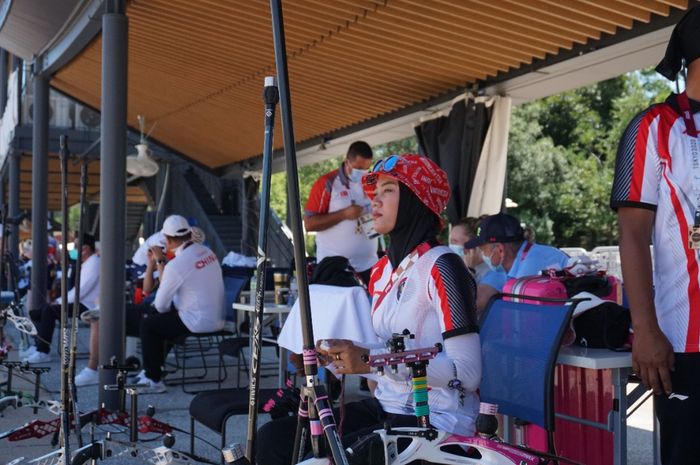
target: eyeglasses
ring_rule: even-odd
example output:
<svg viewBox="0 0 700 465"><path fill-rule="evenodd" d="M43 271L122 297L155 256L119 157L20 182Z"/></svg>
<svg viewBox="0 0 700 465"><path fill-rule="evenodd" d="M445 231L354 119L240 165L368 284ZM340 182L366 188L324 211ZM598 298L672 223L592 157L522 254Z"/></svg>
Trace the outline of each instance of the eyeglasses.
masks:
<svg viewBox="0 0 700 465"><path fill-rule="evenodd" d="M381 171L385 172L389 172L393 170L400 158L398 155L392 155L384 159L378 161L374 166L372 170L373 174Z"/></svg>

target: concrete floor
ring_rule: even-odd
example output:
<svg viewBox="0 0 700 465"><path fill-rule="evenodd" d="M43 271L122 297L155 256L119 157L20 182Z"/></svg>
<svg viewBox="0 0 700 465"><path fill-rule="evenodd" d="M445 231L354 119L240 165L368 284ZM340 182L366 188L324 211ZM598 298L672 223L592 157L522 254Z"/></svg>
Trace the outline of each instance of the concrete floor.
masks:
<svg viewBox="0 0 700 465"><path fill-rule="evenodd" d="M149 404L154 406L156 410L155 418L189 432L189 416L188 407L193 396L182 392L180 386L169 387L167 394L153 395L144 395L139 398L140 411L142 415ZM628 420L628 463L636 465L652 465L652 413L651 402L646 402ZM11 442L6 439L0 441L0 465L21 457L32 459L55 450L51 445L51 434L42 438ZM48 420L56 417L45 409L34 416L32 409L24 408L17 409L7 408L0 419L0 433L19 426L36 418ZM54 353L54 359L49 365L52 369L50 373L44 375L41 399L59 399L58 391L60 386L58 357ZM229 421L227 443L237 442L245 446L246 424L247 416L238 416ZM79 406L83 410L97 407L98 386L79 387ZM211 460L218 460L218 450L198 439L196 449L198 454ZM182 432L174 432L176 442L174 448L189 452L189 435ZM219 444L219 436L199 424L196 435L214 444ZM357 389L358 382L351 380L347 384L347 398L351 400L363 395ZM85 352L87 345L87 328L80 328L79 351ZM274 348L266 347L263 354L264 361L274 363L276 359ZM16 389L31 390L31 384L16 377L13 385ZM274 387L277 381L276 377L267 377L262 380L262 387ZM120 458L112 463L144 463L139 461ZM82 436L87 443L90 437L90 427L85 427ZM235 378L230 376L224 387L234 387ZM6 370L0 367L0 382L6 378ZM83 357L78 363L78 370L85 365L86 361ZM260 425L267 420L267 415L259 416ZM116 434L115 438L129 439L126 434ZM17 353L13 351L8 359L16 359ZM97 431L96 435L100 437L104 436L104 431ZM71 436L73 448L76 444L76 437ZM146 442L150 446L156 446L159 442ZM216 385L210 384L204 389L212 389ZM143 435L143 439L147 439L152 435Z"/></svg>

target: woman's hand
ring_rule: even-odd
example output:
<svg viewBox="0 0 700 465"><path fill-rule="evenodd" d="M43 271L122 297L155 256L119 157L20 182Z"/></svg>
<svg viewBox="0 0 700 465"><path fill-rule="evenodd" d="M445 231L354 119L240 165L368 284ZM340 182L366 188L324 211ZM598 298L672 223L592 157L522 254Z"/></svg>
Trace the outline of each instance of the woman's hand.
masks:
<svg viewBox="0 0 700 465"><path fill-rule="evenodd" d="M362 356L369 353L368 349L356 346L350 340L334 339L321 341L317 345L317 349L320 354L332 363L337 374L364 374L370 372L370 367L362 360Z"/></svg>

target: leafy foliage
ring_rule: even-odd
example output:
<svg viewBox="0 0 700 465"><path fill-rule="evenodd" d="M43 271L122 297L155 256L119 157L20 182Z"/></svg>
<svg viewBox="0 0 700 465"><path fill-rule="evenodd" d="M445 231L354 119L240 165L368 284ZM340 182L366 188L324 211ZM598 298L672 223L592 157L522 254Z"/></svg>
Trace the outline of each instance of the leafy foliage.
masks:
<svg viewBox="0 0 700 465"><path fill-rule="evenodd" d="M596 246L616 243L616 218L608 206L618 142L629 121L639 112L652 103L662 101L671 90L666 82L656 76L652 70L643 70L523 105L513 110L508 152L507 195L519 205L511 212L535 229L538 241L559 246L578 246L590 249Z"/></svg>

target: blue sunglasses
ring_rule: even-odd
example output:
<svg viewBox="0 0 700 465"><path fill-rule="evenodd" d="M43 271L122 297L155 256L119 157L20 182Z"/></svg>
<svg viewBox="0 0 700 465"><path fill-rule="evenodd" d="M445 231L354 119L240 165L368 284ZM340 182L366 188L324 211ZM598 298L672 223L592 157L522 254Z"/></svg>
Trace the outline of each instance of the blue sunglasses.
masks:
<svg viewBox="0 0 700 465"><path fill-rule="evenodd" d="M373 174L381 171L385 172L389 172L393 170L400 158L398 155L392 155L384 159L378 161L374 166L372 170Z"/></svg>

